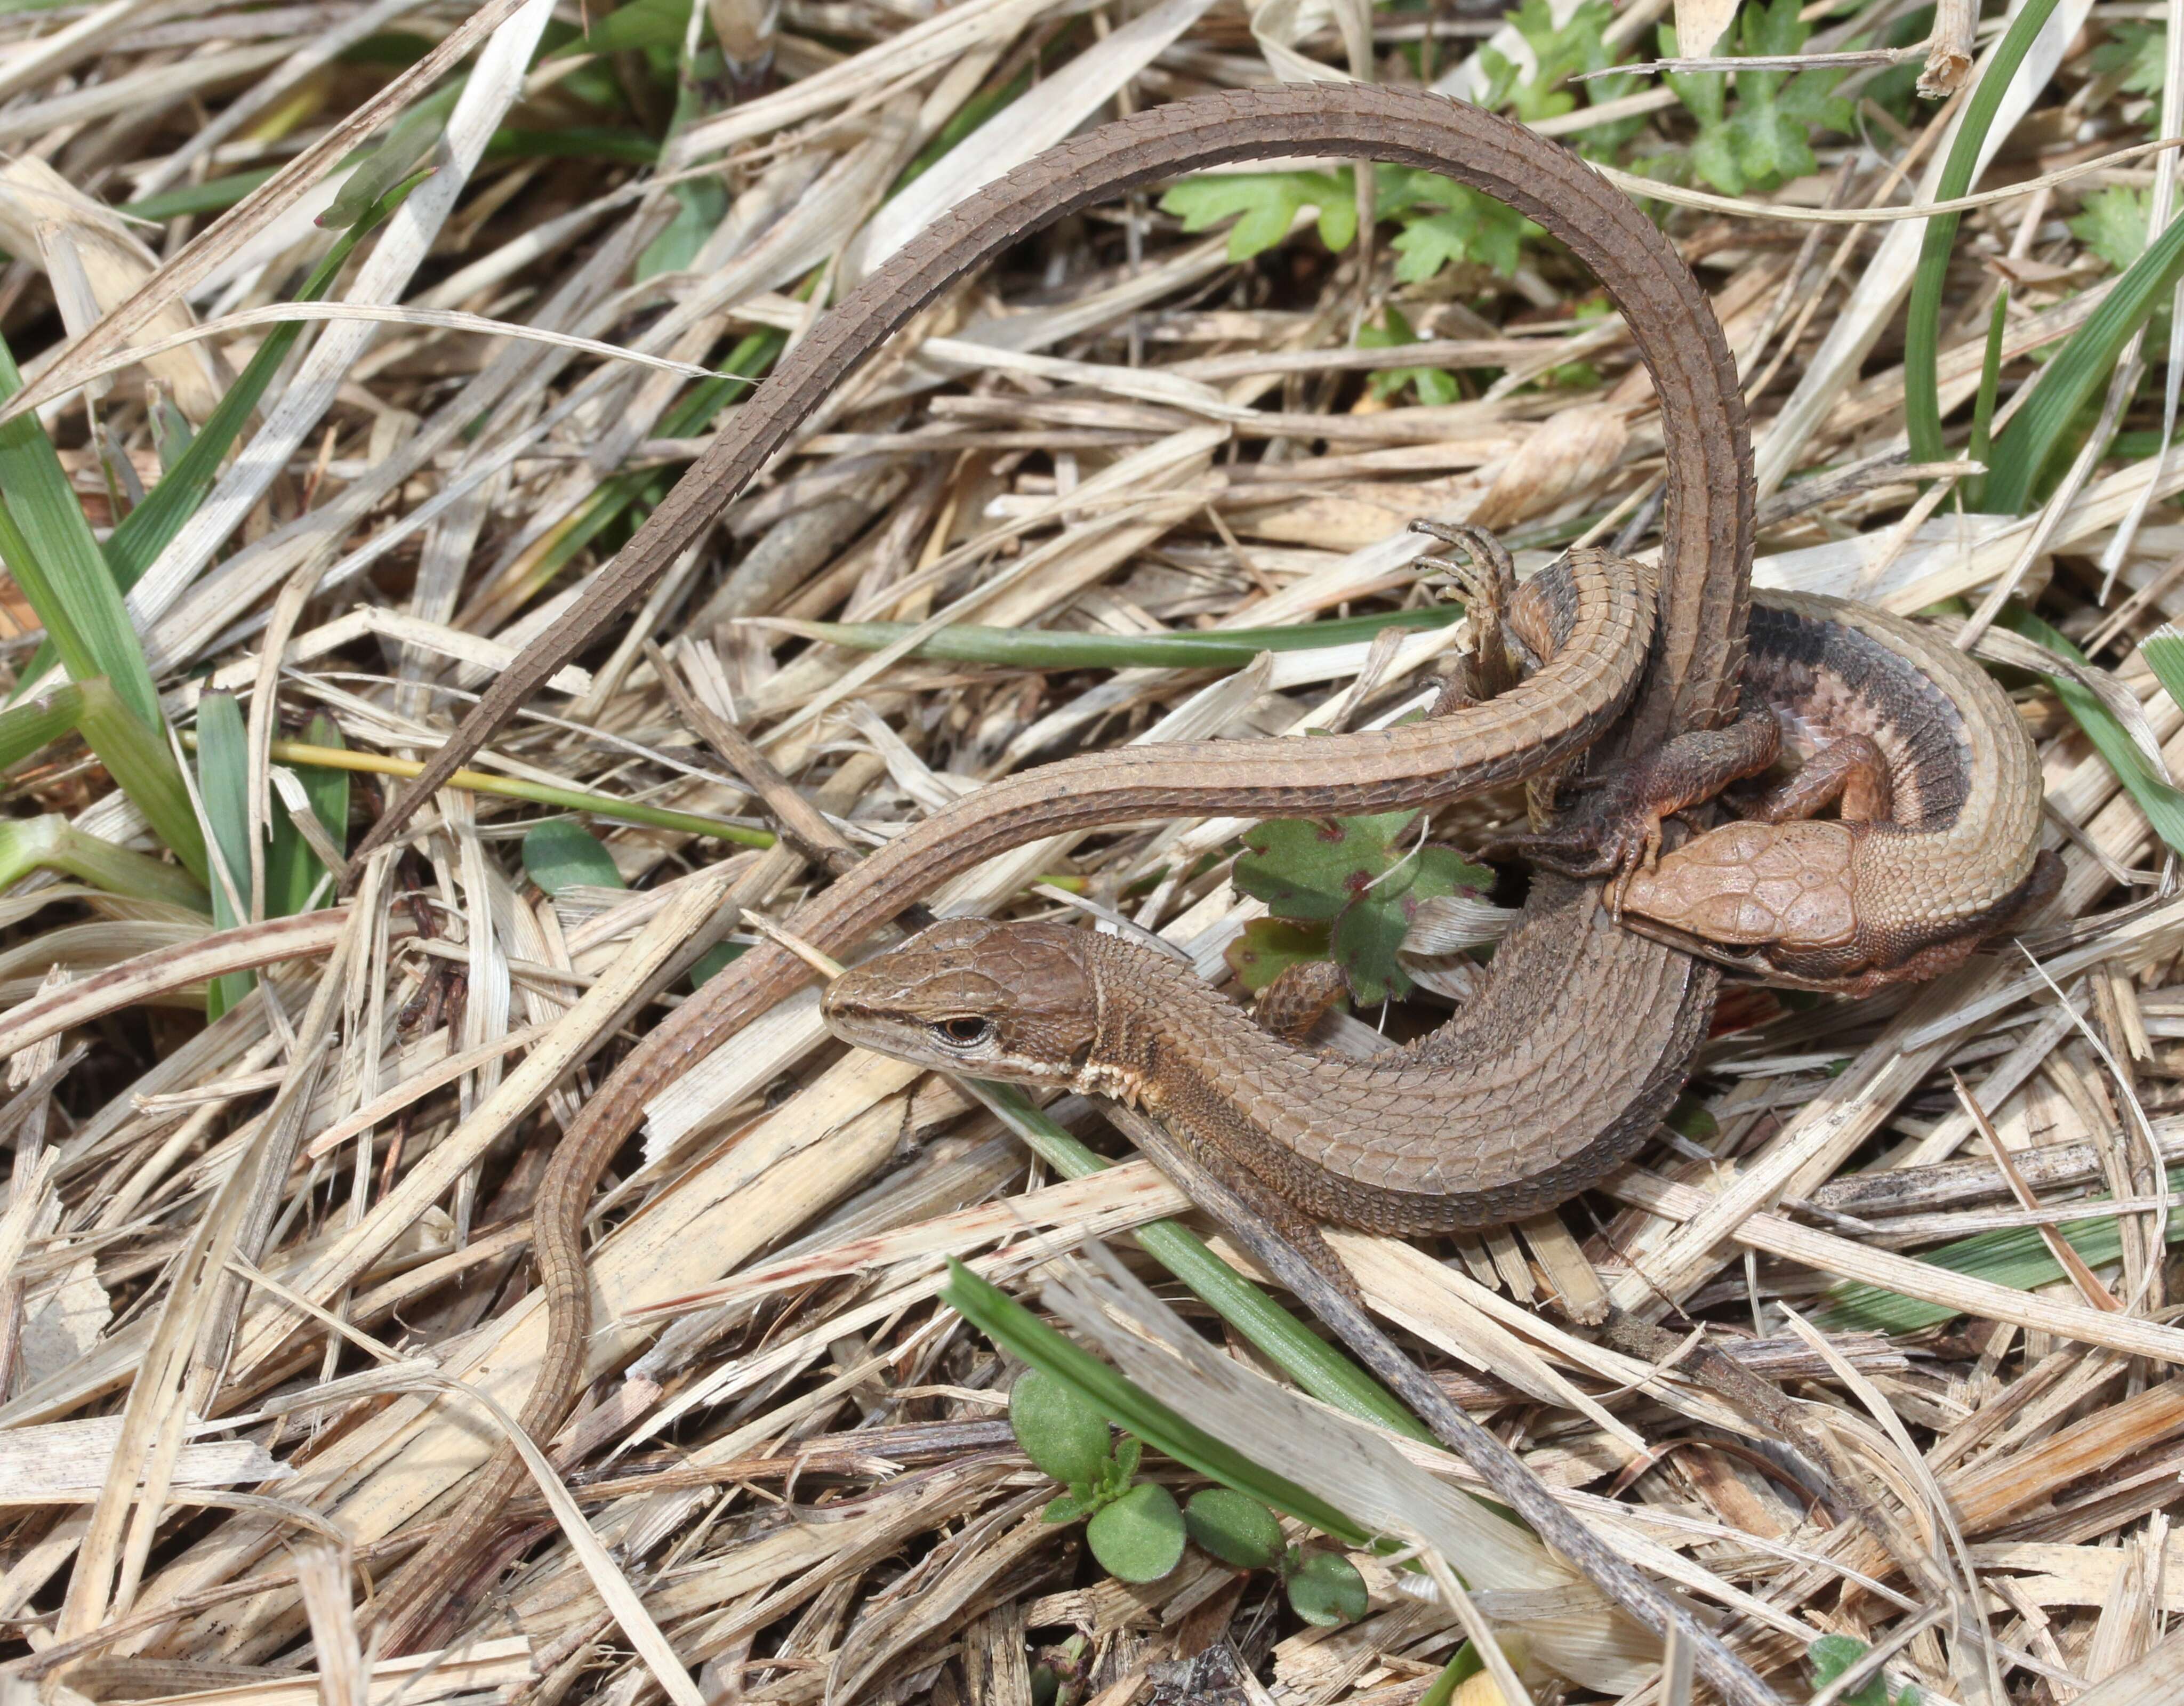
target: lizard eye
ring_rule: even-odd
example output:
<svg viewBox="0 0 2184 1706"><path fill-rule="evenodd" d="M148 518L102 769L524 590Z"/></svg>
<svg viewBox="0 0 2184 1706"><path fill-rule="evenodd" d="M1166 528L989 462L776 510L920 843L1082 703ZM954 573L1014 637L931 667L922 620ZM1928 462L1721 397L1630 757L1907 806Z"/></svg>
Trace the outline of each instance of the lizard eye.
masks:
<svg viewBox="0 0 2184 1706"><path fill-rule="evenodd" d="M993 1023L986 1018L972 1016L962 1016L940 1021L935 1028L947 1042L961 1046L974 1045L987 1040L993 1033Z"/></svg>

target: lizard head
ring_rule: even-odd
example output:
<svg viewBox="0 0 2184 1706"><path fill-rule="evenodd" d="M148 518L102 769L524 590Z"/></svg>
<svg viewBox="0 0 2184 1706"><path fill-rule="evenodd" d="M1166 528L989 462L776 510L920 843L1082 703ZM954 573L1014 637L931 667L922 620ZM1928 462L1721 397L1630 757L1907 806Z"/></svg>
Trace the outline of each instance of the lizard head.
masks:
<svg viewBox="0 0 2184 1706"><path fill-rule="evenodd" d="M1085 952L1085 932L1061 924L958 919L933 924L900 947L844 973L827 988L822 1003L827 1029L844 1041L923 1066L1005 1081L1067 1084L1074 1079L1091 1051L1097 1030L1098 1002L1095 977Z"/></svg>

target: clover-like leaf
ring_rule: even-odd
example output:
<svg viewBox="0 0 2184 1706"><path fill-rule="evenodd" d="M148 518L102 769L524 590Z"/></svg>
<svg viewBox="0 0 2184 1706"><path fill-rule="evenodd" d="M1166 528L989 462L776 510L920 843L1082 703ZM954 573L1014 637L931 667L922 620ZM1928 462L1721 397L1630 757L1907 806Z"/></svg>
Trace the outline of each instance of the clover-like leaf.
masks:
<svg viewBox="0 0 2184 1706"><path fill-rule="evenodd" d="M1402 828L1415 820L1414 811L1359 817L1317 820L1273 820L1256 825L1243 837L1247 851L1236 861L1234 880L1238 889L1266 902L1277 917L1305 923L1329 922L1385 872L1391 862L1391 845Z"/></svg>
<svg viewBox="0 0 2184 1706"><path fill-rule="evenodd" d="M1011 1393L1009 1415L1011 1430L1028 1458L1045 1473L1073 1490L1078 1484L1095 1485L1109 1462L1109 1432L1106 1419L1074 1385L1035 1369L1020 1375Z"/></svg>
<svg viewBox="0 0 2184 1706"><path fill-rule="evenodd" d="M1141 1583L1156 1581L1171 1573L1181 1558L1187 1533L1183 1515L1171 1493L1156 1483L1145 1481L1095 1514L1087 1526L1086 1540L1095 1557L1111 1575L1122 1581Z"/></svg>
<svg viewBox="0 0 2184 1706"><path fill-rule="evenodd" d="M1362 1619L1368 1609L1368 1595L1363 1578L1348 1559L1339 1553L1322 1551L1308 1554L1289 1578L1286 1586L1291 1606L1304 1620L1320 1627L1333 1627Z"/></svg>
<svg viewBox="0 0 2184 1706"><path fill-rule="evenodd" d="M1342 968L1354 999L1362 1006L1408 994L1412 985L1398 957L1398 951L1423 900L1431 898L1479 890L1490 884L1490 874L1468 862L1451 849L1429 845L1397 860L1383 878L1361 894L1336 920L1329 937L1332 958Z"/></svg>
<svg viewBox="0 0 2184 1706"><path fill-rule="evenodd" d="M1190 1538L1213 1558L1242 1569L1273 1569L1284 1555L1281 1525L1270 1510L1257 1500L1230 1488L1213 1487L1194 1493L1184 1509L1184 1521Z"/></svg>

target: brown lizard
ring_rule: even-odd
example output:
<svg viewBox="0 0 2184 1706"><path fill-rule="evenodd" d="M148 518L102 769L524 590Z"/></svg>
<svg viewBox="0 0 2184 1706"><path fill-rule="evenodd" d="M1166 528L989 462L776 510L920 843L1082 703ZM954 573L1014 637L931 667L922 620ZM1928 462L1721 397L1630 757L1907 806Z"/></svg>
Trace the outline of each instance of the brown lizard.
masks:
<svg viewBox="0 0 2184 1706"><path fill-rule="evenodd" d="M1753 756L1774 742L1741 736L1772 725L1802 762L1788 781L1751 802L1727 801L1745 820L1708 830L1656 860L1660 816L1715 791L1727 767L1679 766L1674 741L1608 783L1605 811L1553 831L1502 844L1549 860L1573 875L1616 875L1608 892L1618 916L1660 939L1771 982L1856 994L1941 974L2044 903L2060 880L2060 861L2039 846L2044 787L2037 752L2007 694L1966 653L1907 620L1847 599L1761 590L1753 594L1744 684L1747 715L1713 739Z"/></svg>
<svg viewBox="0 0 2184 1706"><path fill-rule="evenodd" d="M357 853L386 844L408 817L555 668L632 605L710 516L756 474L846 375L949 284L1046 223L1127 188L1237 159L1303 153L1394 161L1441 173L1515 206L1567 245L1616 299L1658 389L1667 466L1658 635L1629 716L1602 750L1645 752L1671 735L1719 722L1736 706L1753 524L1747 441L1734 365L1705 294L1653 223L1576 157L1509 120L1429 94L1352 84L1315 84L1224 92L1155 108L1073 138L970 198L903 248L800 343L571 613L519 657ZM1378 809L1448 798L1452 780L1483 781L1479 743L1501 741L1494 768L1514 777L1538 754L1507 743L1513 705L1500 700L1398 733L1189 749L1128 749L1046 767L983 789L888 845L784 921L800 940L843 952L944 878L1031 838L1160 815L1223 812L1306 815ZM1541 1152L1627 1154L1676 1095L1713 1006L1716 973L1687 955L1618 928L1579 884L1543 878L1466 1017L1462 1073L1502 1101L1510 1129L1541 1133ZM535 1437L551 1436L579 1386L590 1311L581 1229L598 1178L652 1096L811 975L795 955L764 943L717 974L652 1031L588 1101L549 1162L535 1208L536 1251L549 1316L549 1341L521 1420ZM449 1547L426 1555L393 1585L383 1613L400 1625L390 1651L456 1597L470 1560ZM513 1452L501 1452L475 1480L450 1531L482 1533L522 1476ZM1535 738L1596 728L1597 694L1557 709L1528 700Z"/></svg>
<svg viewBox="0 0 2184 1706"><path fill-rule="evenodd" d="M1149 1112L1292 1242L1338 1268L1312 1221L1418 1234L1498 1224L1551 1207L1606 1173L1621 1157L1576 1127L1541 1122L1523 1098L1553 1095L1557 1063L1545 1049L1520 1062L1491 1050L1483 1060L1464 1014L1404 1049L1360 1062L1297 1044L1340 987L1325 962L1284 974L1262 1003L1276 1017L1262 1026L1170 958L1131 942L1059 923L945 920L833 981L823 999L827 1023L843 1040L936 1069L1101 1094ZM1778 726L1806 762L1747 822L1713 829L1627 876L1625 911L1758 945L1749 960L1703 941L1696 948L1768 974L1856 990L1936 974L2050 894L2060 865L2038 848L2042 789L2037 754L2007 696L1969 656L1908 622L1841 599L1760 591L1753 595L1745 690L1759 714L1740 722L1766 738L1687 736L1632 766L1622 806L1652 819L1720 782L1691 782L1694 754L1737 749L1746 774L1768 767ZM1545 1026L1570 1073L1592 1040L1585 1026ZM1581 819L1569 839L1590 846L1599 826ZM1612 837L1621 853L1642 854L1635 837ZM1841 797L1842 820L1812 816Z"/></svg>

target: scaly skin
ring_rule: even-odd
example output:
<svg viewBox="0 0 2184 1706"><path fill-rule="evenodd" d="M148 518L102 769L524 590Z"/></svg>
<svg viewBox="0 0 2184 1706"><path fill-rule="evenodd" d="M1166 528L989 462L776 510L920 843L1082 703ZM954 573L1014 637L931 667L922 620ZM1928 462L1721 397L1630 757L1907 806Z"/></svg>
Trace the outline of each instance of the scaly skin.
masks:
<svg viewBox="0 0 2184 1706"><path fill-rule="evenodd" d="M1754 595L1745 685L1747 701L1769 707L1806 767L1746 820L1709 830L1612 887L1623 917L1692 951L1778 983L1858 994L1949 970L2052 894L2060 866L2039 849L2043 785L2037 751L2005 693L1972 659L1934 634L1891 614L1836 598L1761 591ZM1812 817L1841 797L1840 818ZM1677 742L1640 767L1660 767Z"/></svg>
<svg viewBox="0 0 2184 1706"><path fill-rule="evenodd" d="M1616 300L1657 387L1667 462L1658 635L1629 716L1599 750L1647 751L1666 737L1719 722L1736 705L1752 538L1749 451L1735 367L1703 292L1652 221L1574 155L1510 121L1432 95L1353 84L1315 84L1228 92L1155 108L1072 139L970 198L915 239L815 327L733 421L577 605L513 663L358 852L379 846L552 672L640 599L666 566L859 364L951 283L1045 224L1133 187L1239 159L1304 154L1384 160L1438 171L1514 206L1565 243ZM1131 749L1067 761L984 789L900 837L783 921L789 933L828 952L842 953L943 879L1009 847L1048 834L1164 815L1318 815L1390 810L1530 772L1599 734L1601 696L1527 702L1528 729L1503 700L1405 731L1301 743ZM1462 1071L1507 1087L1513 1130L1536 1118L1558 1149L1628 1152L1677 1092L1711 1009L1717 975L1685 954L1618 929L1581 889L1545 882L1468 1011ZM581 1220L601 1171L663 1088L812 975L800 959L771 944L752 948L655 1028L587 1103L549 1162L535 1208L535 1246L549 1316L549 1343L521 1419L534 1437L549 1438L578 1390L589 1319ZM396 1650L443 1608L459 1616L468 1550L438 1548L389 1589ZM504 1451L480 1472L450 1530L482 1536L522 1477L519 1463Z"/></svg>
<svg viewBox="0 0 2184 1706"><path fill-rule="evenodd" d="M1322 966L1284 974L1256 1023L1173 960L1124 940L1060 923L947 920L836 979L824 997L826 1023L843 1040L934 1068L1104 1095L1150 1113L1240 1194L1268 1186L1304 1216L1374 1230L1425 1234L1501 1223L1548 1208L1601 1176L1619 1157L1541 1114L1558 1071L1576 1073L1585 1034L1558 1027L1514 1074L1502 1044L1479 1060L1465 1007L1445 1027L1406 1048L1362 1061L1310 1049L1297 1040L1335 992ZM1627 909L1718 933L1747 925L1769 973L1783 965L1881 983L1927 976L1959 961L2043 891L2038 757L2006 694L1965 655L1905 621L1837 599L1762 592L1754 595L1747 702L1781 725L1824 786L1787 785L1764 820L1713 829L1630 879ZM1830 804L1848 783L1860 811L1852 822L1793 821ZM1836 765L1826 755L1847 749L1858 763Z"/></svg>

